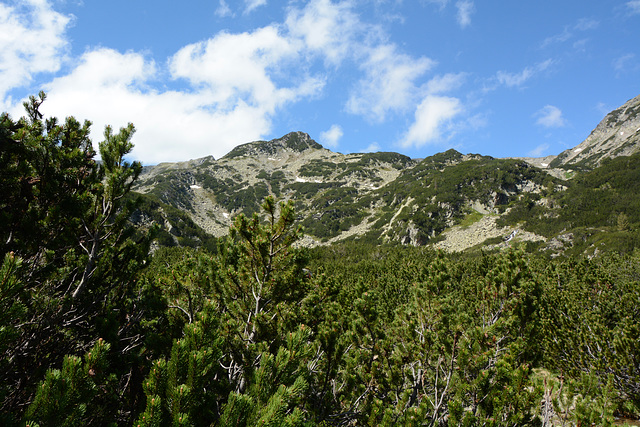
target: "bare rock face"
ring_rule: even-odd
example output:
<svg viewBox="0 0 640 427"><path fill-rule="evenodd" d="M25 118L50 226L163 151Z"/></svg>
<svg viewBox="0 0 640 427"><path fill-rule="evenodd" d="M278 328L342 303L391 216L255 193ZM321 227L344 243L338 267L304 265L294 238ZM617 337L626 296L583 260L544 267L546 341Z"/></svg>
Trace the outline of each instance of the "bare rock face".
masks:
<svg viewBox="0 0 640 427"><path fill-rule="evenodd" d="M630 155L640 151L640 95L629 101L619 108L611 112L605 117L585 140L577 146L561 153L550 163L550 167L567 166L585 167L590 169L599 166L603 159Z"/></svg>

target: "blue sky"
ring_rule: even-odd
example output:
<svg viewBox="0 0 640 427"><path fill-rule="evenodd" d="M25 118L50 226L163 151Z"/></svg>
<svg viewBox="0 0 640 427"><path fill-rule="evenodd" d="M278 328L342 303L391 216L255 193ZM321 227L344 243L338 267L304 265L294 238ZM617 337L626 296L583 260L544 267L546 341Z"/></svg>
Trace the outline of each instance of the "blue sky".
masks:
<svg viewBox="0 0 640 427"><path fill-rule="evenodd" d="M43 89L49 94L43 109L46 115L92 120L94 143L99 142L106 123L118 128L132 121L137 128L133 156L145 164L192 159L212 155L219 158L240 143L279 137L291 131L305 131L327 148L338 152L396 151L418 159L453 147L462 152L496 156L542 156L558 153L581 142L607 113L640 93L640 0L486 1L470 0L289 0L195 0L186 2L134 0L0 0L0 103L14 118L23 115L22 100Z"/></svg>

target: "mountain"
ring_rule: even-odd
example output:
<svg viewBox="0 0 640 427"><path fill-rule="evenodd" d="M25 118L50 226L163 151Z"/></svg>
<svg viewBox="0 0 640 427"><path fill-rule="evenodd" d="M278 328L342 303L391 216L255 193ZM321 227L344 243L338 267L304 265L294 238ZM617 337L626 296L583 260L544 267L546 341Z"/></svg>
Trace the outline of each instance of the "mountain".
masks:
<svg viewBox="0 0 640 427"><path fill-rule="evenodd" d="M304 244L310 246L353 240L375 243L396 243L408 245L432 245L447 250L488 249L519 241L553 251L562 245L553 243L564 230L555 230L556 234L549 234L536 222L523 217L527 209L542 217L563 218L563 211L558 211L564 193L575 190L578 180L563 181L568 171L577 170L587 173L600 167L616 156L625 156L638 151L640 134L640 96L606 116L585 141L553 158L537 159L501 159L449 150L421 160L390 152L343 154L327 150L303 132L294 132L270 141L258 141L240 145L218 160L211 157L177 163L167 163L143 169L135 190L161 209L152 220L164 226L164 243L196 245L208 236L222 236L226 234L234 216L242 212L248 216L258 211L261 202L269 193L279 199L293 200L306 236ZM194 230L198 227L206 232L198 234Z"/></svg>
<svg viewBox="0 0 640 427"><path fill-rule="evenodd" d="M524 192L538 191L554 179L544 172L520 160L500 159L477 155L463 155L453 149L419 161L397 153L375 153L341 154L325 149L303 132L294 132L275 140L253 142L239 146L217 161L210 157L187 162L160 165L144 169L135 191L186 212L193 221L208 233L217 236L225 235L233 217L241 212L249 215L259 210L259 203L270 193L278 198L294 200L300 220L306 230L307 244L314 245L356 238L379 242L398 242L403 244L422 245L431 241L445 229L457 223L473 212L496 213Z"/></svg>
<svg viewBox="0 0 640 427"><path fill-rule="evenodd" d="M584 141L575 147L564 151L556 156L546 158L549 168L576 169L592 169L600 165L603 159L614 158L620 156L628 156L640 151L640 95L607 114L604 118Z"/></svg>

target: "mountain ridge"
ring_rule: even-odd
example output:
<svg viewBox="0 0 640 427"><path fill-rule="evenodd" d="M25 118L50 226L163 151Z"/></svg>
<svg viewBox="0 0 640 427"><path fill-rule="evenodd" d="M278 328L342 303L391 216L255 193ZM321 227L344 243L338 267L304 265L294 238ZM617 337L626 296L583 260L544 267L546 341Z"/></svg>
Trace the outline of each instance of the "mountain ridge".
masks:
<svg viewBox="0 0 640 427"><path fill-rule="evenodd" d="M640 124L635 134L629 131L640 119L640 95L607 115L586 140L572 150L543 158L515 158L499 159L478 154L463 154L453 149L422 159L413 159L399 153L387 152L342 154L326 149L304 132L297 131L269 141L255 141L240 145L216 161L212 156L177 163L166 163L143 169L135 191L156 198L162 202L184 211L200 227L213 236L225 236L234 216L242 212L248 215L258 212L261 200L268 195L294 200L300 221L306 230L306 245L328 244L350 239L416 245L435 244L446 239L471 217L492 215L500 216L526 199L542 205L551 203L548 195L567 187L566 178L572 176L574 170L587 171L597 167L606 159L638 152ZM496 238L498 234L516 234L519 241L544 241L548 239L513 224L509 228L495 226L495 221L484 220L492 229L485 233L487 239ZM458 247L442 244L445 249L460 250L469 248L470 243ZM467 240L473 242L482 241L482 236Z"/></svg>

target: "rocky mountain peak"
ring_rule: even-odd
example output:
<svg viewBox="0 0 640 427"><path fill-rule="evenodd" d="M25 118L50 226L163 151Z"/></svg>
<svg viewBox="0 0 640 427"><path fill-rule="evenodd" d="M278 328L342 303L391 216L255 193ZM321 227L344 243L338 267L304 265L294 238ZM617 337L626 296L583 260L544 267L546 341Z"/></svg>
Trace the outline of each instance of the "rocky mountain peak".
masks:
<svg viewBox="0 0 640 427"><path fill-rule="evenodd" d="M280 138L275 139L268 141L257 141L239 145L223 157L223 159L231 159L241 157L248 157L274 156L284 152L301 153L308 150L319 149L324 148L315 141L306 133L298 131L289 133Z"/></svg>
<svg viewBox="0 0 640 427"><path fill-rule="evenodd" d="M562 152L550 163L550 167L571 167L591 169L600 165L603 159L630 155L640 151L640 94L608 114L604 118L584 141L575 147Z"/></svg>

